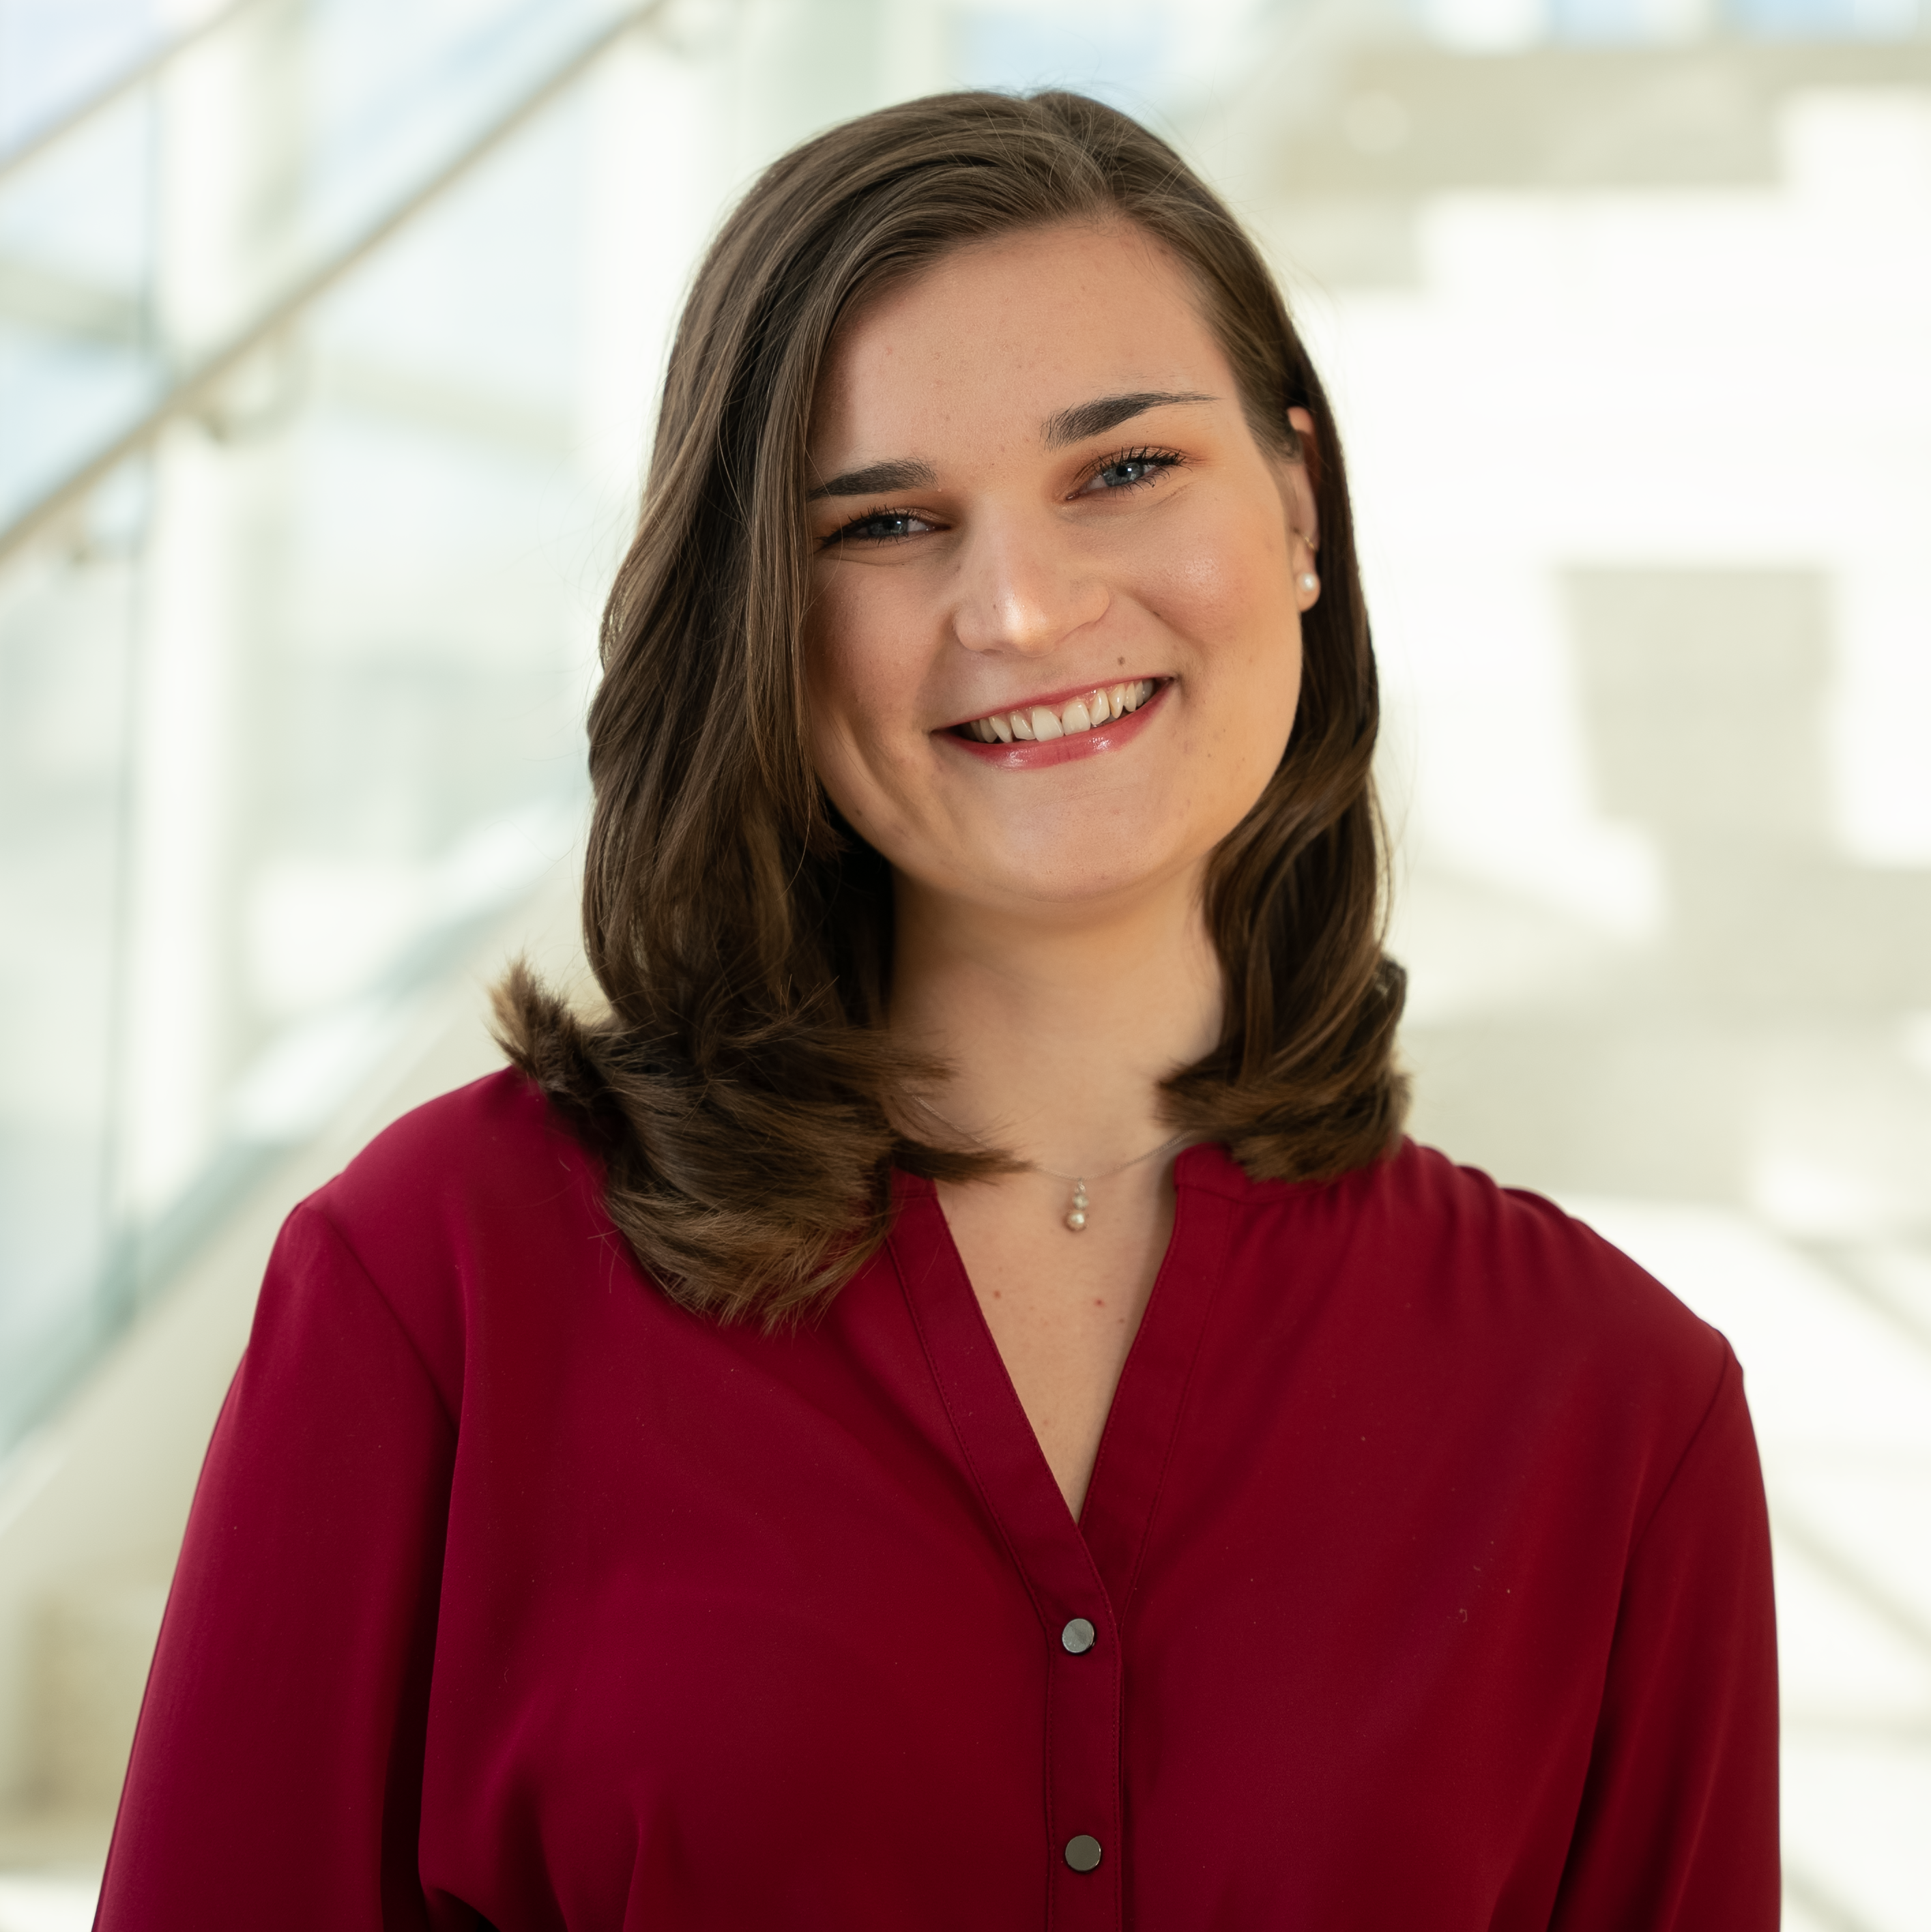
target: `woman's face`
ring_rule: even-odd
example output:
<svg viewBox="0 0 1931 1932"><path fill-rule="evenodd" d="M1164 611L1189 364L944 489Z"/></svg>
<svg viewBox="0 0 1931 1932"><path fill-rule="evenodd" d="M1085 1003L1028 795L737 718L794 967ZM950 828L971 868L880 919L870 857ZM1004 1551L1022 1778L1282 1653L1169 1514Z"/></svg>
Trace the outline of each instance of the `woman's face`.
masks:
<svg viewBox="0 0 1931 1932"><path fill-rule="evenodd" d="M856 314L835 340L817 402L810 442L814 590L807 649L810 726L815 769L844 818L916 888L1006 912L1066 912L1191 877L1255 801L1282 754L1296 710L1300 668L1299 573L1312 569L1313 499L1302 468L1261 448L1246 424L1234 375L1178 266L1138 230L1060 226L964 248Z"/></svg>

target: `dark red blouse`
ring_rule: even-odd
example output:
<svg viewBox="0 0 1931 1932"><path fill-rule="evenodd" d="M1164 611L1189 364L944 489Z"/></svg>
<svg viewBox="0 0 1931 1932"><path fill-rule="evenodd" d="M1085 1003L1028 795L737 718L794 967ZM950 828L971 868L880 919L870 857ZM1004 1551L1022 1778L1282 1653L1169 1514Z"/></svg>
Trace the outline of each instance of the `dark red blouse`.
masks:
<svg viewBox="0 0 1931 1932"><path fill-rule="evenodd" d="M596 1170L518 1076L500 1074L408 1116L289 1220L202 1480L142 1718L103 1895L105 1929L445 1928L1054 1932L1764 1928L1778 1921L1775 1663L1765 1511L1738 1368L1724 1342L1626 1258L1554 1208L1417 1148L1330 1185L1252 1183L1216 1148L1181 1155L1172 1243L1117 1394L1081 1522L1070 1519L996 1352L929 1185L904 1178L889 1247L800 1333L721 1327L680 1312L643 1280L601 1209Z"/></svg>

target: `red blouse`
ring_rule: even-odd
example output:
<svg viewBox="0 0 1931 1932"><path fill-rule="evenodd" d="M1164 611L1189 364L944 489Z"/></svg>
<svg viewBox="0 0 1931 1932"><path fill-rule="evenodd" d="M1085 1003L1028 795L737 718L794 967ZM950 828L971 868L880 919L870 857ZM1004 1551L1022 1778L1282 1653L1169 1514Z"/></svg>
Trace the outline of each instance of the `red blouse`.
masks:
<svg viewBox="0 0 1931 1932"><path fill-rule="evenodd" d="M810 1328L773 1336L682 1313L644 1281L601 1209L598 1172L520 1077L505 1072L432 1103L394 1126L287 1223L201 1483L145 1704L103 1888L102 1928L445 1928L1060 1932L1765 1928L1778 1922L1775 1662L1765 1510L1738 1367L1724 1342L1626 1258L1554 1208L1417 1148L1330 1185L1252 1183L1216 1148L1181 1155L1172 1242L1114 1400L1081 1520L1070 1519L991 1340L930 1186L902 1178L891 1243Z"/></svg>

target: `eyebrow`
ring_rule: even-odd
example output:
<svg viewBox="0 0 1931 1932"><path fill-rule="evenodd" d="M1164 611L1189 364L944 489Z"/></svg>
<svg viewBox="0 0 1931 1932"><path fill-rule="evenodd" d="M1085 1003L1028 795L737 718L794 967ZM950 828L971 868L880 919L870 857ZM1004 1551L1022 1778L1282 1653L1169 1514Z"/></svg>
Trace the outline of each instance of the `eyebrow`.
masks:
<svg viewBox="0 0 1931 1932"><path fill-rule="evenodd" d="M937 472L930 464L916 459L882 461L841 474L808 490L807 501L816 501L825 498L882 494L913 488L931 487L937 481Z"/></svg>
<svg viewBox="0 0 1931 1932"><path fill-rule="evenodd" d="M1099 398L1061 411L1051 418L1042 425L1043 438L1048 449L1057 449L1101 434L1151 408L1172 404L1212 402L1216 398L1195 392L1135 392Z"/></svg>

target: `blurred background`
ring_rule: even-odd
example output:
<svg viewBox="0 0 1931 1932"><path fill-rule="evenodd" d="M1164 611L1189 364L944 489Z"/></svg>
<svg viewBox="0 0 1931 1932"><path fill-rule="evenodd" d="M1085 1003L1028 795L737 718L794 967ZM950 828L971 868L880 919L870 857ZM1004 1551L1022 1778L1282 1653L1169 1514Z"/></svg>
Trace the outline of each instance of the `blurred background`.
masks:
<svg viewBox="0 0 1931 1932"><path fill-rule="evenodd" d="M1139 113L1194 158L1265 241L1333 391L1353 468L1389 715L1382 779L1401 854L1394 947L1410 967L1420 1137L1583 1213L1729 1334L1745 1365L1772 1498L1784 1655L1787 1924L1804 1932L1931 1929L1931 9L1915 0L0 0L0 1932L86 1926L145 1672L195 1474L280 1216L396 1111L491 1066L481 989L514 946L569 975L595 614L627 532L670 318L719 212L763 162L807 132L887 100L959 85L1081 86Z"/></svg>

